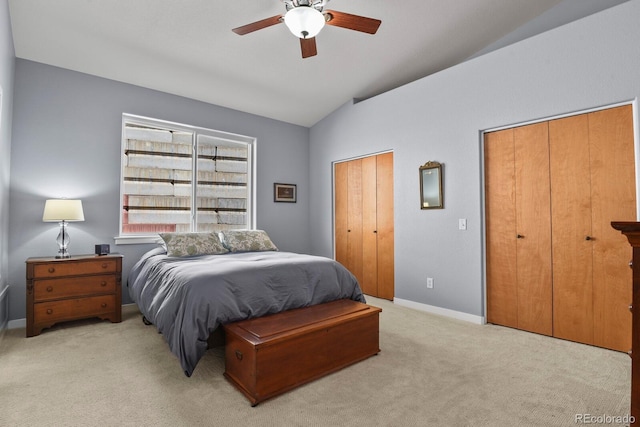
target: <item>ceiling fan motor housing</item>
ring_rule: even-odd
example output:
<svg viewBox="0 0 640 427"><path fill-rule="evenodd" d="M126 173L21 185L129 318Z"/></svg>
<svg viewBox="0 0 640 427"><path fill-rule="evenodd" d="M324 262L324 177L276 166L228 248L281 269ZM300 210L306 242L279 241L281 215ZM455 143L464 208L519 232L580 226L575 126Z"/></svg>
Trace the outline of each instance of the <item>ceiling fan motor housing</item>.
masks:
<svg viewBox="0 0 640 427"><path fill-rule="evenodd" d="M299 7L310 7L315 9L321 12L326 4L330 0L281 0L285 5L287 11Z"/></svg>

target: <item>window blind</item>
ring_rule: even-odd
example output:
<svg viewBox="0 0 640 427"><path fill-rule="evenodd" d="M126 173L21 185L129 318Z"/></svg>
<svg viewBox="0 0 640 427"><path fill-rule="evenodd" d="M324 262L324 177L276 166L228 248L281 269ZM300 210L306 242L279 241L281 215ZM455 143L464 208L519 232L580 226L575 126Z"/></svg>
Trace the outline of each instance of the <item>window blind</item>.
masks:
<svg viewBox="0 0 640 427"><path fill-rule="evenodd" d="M233 228L249 228L247 212L248 207L250 160L248 144L199 132L148 126L134 123L125 123L123 134L122 205L122 225L121 234L149 234L165 232L216 231Z"/></svg>

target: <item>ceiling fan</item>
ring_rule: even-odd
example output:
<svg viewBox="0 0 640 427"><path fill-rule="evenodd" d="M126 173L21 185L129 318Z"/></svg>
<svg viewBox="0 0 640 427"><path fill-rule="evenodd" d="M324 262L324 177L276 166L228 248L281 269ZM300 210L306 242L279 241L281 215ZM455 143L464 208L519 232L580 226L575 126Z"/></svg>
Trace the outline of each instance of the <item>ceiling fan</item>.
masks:
<svg viewBox="0 0 640 427"><path fill-rule="evenodd" d="M239 35L243 35L284 22L292 33L300 39L302 57L305 58L317 55L315 37L326 24L375 35L382 21L380 20L332 10L323 10L329 0L281 0L285 5L287 12L283 15L278 15L235 28L231 31Z"/></svg>

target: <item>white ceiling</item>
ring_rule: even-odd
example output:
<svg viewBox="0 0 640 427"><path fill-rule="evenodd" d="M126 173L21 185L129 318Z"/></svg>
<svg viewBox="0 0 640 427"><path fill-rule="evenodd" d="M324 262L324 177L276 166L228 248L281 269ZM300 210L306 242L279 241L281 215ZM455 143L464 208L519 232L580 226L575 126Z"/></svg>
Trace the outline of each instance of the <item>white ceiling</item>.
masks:
<svg viewBox="0 0 640 427"><path fill-rule="evenodd" d="M316 38L318 56L301 59L299 42L282 23L241 37L233 33L232 28L286 12L281 0L9 0L11 20L16 56L22 58L154 89L291 123L309 127L348 101L370 97L459 63L557 5L563 0L332 0L325 8L380 19L382 23L376 36L327 25Z"/></svg>

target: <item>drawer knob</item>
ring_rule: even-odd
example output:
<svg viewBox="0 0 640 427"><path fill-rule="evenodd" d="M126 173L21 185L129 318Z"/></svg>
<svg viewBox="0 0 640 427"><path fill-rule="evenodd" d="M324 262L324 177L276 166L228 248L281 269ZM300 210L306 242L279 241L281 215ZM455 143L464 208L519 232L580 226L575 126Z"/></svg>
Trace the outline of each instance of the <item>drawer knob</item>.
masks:
<svg viewBox="0 0 640 427"><path fill-rule="evenodd" d="M48 314L52 314L53 312L53 310L51 309L47 309L46 312Z"/></svg>
<svg viewBox="0 0 640 427"><path fill-rule="evenodd" d="M235 355L238 360L242 360L243 359L243 355L241 351L237 350L235 350Z"/></svg>
<svg viewBox="0 0 640 427"><path fill-rule="evenodd" d="M49 286L46 288L47 293L48 292L52 292L53 291L53 287Z"/></svg>
<svg viewBox="0 0 640 427"><path fill-rule="evenodd" d="M106 269L108 266L108 264L106 263L102 263L102 268Z"/></svg>
<svg viewBox="0 0 640 427"><path fill-rule="evenodd" d="M48 270L49 273L53 273L55 272L55 268L53 267L49 267Z"/></svg>
<svg viewBox="0 0 640 427"><path fill-rule="evenodd" d="M101 281L100 285L103 287L105 287L107 284L107 282L105 281Z"/></svg>
<svg viewBox="0 0 640 427"><path fill-rule="evenodd" d="M106 308L107 306L107 304L106 303L102 303L101 306L102 308Z"/></svg>

